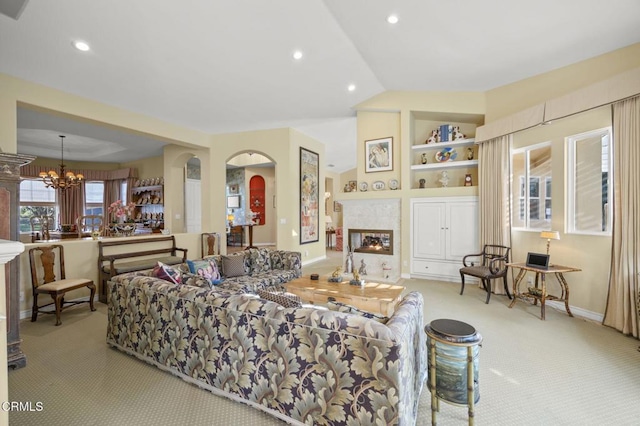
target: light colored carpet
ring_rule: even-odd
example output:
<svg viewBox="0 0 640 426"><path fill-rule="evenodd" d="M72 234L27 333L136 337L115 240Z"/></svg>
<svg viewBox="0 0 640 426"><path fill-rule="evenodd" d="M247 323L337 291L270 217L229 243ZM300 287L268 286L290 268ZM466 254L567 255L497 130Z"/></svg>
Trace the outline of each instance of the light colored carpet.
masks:
<svg viewBox="0 0 640 426"><path fill-rule="evenodd" d="M539 320L539 308L522 302L509 310L507 296L492 296L490 304L485 306L483 290L468 285L464 295L459 296L459 284L410 279L403 282L407 289L421 291L425 298L425 323L440 318L457 319L473 325L484 337L480 355L480 400L476 407L476 425L637 425L640 421L640 356L638 341L595 323L570 317L564 312L548 308L546 321ZM61 326L54 327L54 316L41 316L36 323L22 321L23 349L27 356L27 368L9 371L9 393L11 401L42 402L43 411L10 412L10 425L248 425L282 425L282 422L248 406L214 395L106 345L106 305L97 304L98 310L92 314L84 304L64 311ZM458 425L467 423L466 408L441 402L438 425ZM330 273L340 262L339 253L329 251L330 259L304 268L304 273ZM419 425L431 424L430 395L426 387L421 396Z"/></svg>

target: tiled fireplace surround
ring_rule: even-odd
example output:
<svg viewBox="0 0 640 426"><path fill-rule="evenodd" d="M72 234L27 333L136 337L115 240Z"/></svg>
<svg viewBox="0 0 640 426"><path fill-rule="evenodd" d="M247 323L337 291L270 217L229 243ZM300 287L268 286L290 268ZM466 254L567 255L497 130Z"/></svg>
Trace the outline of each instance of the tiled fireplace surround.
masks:
<svg viewBox="0 0 640 426"><path fill-rule="evenodd" d="M393 255L384 255L354 252L354 269L360 269L362 259L366 265L367 275L363 277L366 281L396 282L400 279L401 271L401 258L400 254L401 234L400 226L401 214L401 204L399 199L357 200L340 200L343 207L343 260L342 267L344 267L348 250L348 242L349 229L393 230ZM383 263L385 263L390 270L383 270Z"/></svg>

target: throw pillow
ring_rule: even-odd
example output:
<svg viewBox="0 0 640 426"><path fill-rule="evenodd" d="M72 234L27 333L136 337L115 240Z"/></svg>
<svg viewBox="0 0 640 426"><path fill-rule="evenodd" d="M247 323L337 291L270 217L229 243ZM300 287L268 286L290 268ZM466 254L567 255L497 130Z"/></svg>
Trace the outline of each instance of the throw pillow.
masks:
<svg viewBox="0 0 640 426"><path fill-rule="evenodd" d="M152 271L152 276L162 279L175 284L181 284L181 276L179 271L172 267L163 263L158 261L157 264Z"/></svg>
<svg viewBox="0 0 640 426"><path fill-rule="evenodd" d="M232 277L241 276L245 275L244 262L244 255L237 255L235 256L223 256L222 260L222 264L223 270L225 277Z"/></svg>
<svg viewBox="0 0 640 426"><path fill-rule="evenodd" d="M263 299L269 300L277 303L287 308L296 308L302 306L300 298L298 296L291 293L275 293L259 289L257 292L259 297Z"/></svg>
<svg viewBox="0 0 640 426"><path fill-rule="evenodd" d="M389 318L385 316L378 314L362 310L354 306L336 301L327 301L327 307L331 310L358 315L367 318L373 319L381 323L385 324Z"/></svg>
<svg viewBox="0 0 640 426"><path fill-rule="evenodd" d="M217 266L216 262L212 260L187 260L188 267L191 273L202 277L209 281L211 285L219 285L222 281L221 276Z"/></svg>

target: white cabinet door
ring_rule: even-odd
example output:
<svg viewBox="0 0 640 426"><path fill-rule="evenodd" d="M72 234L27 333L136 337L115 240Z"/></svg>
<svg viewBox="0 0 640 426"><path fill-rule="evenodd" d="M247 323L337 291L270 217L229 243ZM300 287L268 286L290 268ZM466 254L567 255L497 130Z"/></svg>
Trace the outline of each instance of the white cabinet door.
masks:
<svg viewBox="0 0 640 426"><path fill-rule="evenodd" d="M446 232L447 238L446 249L446 258L449 260L461 260L465 255L479 252L478 243L478 204L474 201L462 202L447 203L447 217Z"/></svg>
<svg viewBox="0 0 640 426"><path fill-rule="evenodd" d="M445 259L445 237L446 207L445 203L430 203L414 203L412 212L413 216L413 230L412 234L413 244L413 258Z"/></svg>

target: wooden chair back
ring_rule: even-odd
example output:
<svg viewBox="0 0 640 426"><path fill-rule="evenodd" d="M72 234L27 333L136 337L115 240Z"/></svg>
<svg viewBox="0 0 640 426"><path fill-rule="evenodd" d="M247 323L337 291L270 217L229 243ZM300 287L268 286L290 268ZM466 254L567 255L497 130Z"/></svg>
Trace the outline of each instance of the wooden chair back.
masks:
<svg viewBox="0 0 640 426"><path fill-rule="evenodd" d="M220 254L220 233L201 233L202 245L202 257Z"/></svg>
<svg viewBox="0 0 640 426"><path fill-rule="evenodd" d="M80 238L91 236L94 231L96 231L103 235L104 229L104 221L103 216L99 215L85 215L79 217L76 222L77 226L78 236Z"/></svg>
<svg viewBox="0 0 640 426"><path fill-rule="evenodd" d="M49 246L43 246L35 247L29 250L29 254L31 274L32 284L34 290L41 285L56 281L63 280L67 277L65 276L64 255L64 247L61 245L53 245ZM59 278L56 277L56 252L59 259L57 268L60 274ZM41 268L43 272L43 276L40 280L38 270Z"/></svg>

